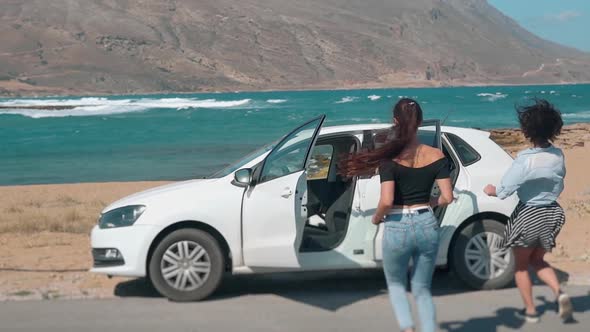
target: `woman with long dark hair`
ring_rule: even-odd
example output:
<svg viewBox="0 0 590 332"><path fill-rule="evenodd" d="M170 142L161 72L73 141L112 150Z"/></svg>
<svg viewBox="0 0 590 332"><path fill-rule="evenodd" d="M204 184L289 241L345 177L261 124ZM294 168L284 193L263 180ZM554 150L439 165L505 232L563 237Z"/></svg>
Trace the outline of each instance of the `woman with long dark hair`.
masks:
<svg viewBox="0 0 590 332"><path fill-rule="evenodd" d="M417 134L423 119L423 114L419 105L415 100L403 98L393 108L393 137L382 146L371 151L364 151L349 157L345 163L345 171L348 176L374 173L378 167L381 184L381 193L379 202L372 222L377 225L384 222L385 226L383 242L383 265L391 302L401 330L405 332L414 331L415 326L412 317L409 303L405 292L410 258L413 262L413 269L411 279L411 288L417 304L422 331L436 331L436 320L435 309L430 289L439 243L438 222L433 214L432 207L449 204L453 199L452 187L448 160L440 150L420 143ZM435 181L438 185L441 193L439 197L430 197Z"/></svg>
<svg viewBox="0 0 590 332"><path fill-rule="evenodd" d="M563 152L551 143L560 133L563 125L560 112L546 100L536 100L533 105L518 108L517 111L521 129L525 137L530 141L531 147L520 152L498 186L489 185L483 190L486 194L504 199L517 192L520 201L509 220L505 230L505 247L512 248L515 257L516 267L515 279L526 307L517 313L528 322L536 323L540 320L533 301L531 282L528 269L532 267L539 278L551 288L556 298L559 314L563 320L571 319L573 309L569 296L563 292L553 268L545 261L544 256L555 247L556 238L565 222L565 212L556 201L564 188L564 180L566 172Z"/></svg>

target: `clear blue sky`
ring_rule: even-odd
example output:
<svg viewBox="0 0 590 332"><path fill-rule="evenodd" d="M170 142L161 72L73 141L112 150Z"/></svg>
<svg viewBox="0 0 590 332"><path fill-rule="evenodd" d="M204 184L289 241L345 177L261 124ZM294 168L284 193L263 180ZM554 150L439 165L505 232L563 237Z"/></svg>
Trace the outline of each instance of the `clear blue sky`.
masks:
<svg viewBox="0 0 590 332"><path fill-rule="evenodd" d="M543 38L586 51L590 52L590 0L488 0L489 3L497 8L505 14L516 20L520 25L539 36Z"/></svg>

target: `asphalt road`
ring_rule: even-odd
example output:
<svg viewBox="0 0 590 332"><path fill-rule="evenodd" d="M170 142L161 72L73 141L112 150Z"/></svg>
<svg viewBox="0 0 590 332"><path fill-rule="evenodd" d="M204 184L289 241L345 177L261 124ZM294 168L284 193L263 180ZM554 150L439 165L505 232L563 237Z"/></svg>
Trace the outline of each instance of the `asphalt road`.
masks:
<svg viewBox="0 0 590 332"><path fill-rule="evenodd" d="M118 298L105 300L64 300L0 302L0 331L204 331L398 331L389 302L383 278L380 271L363 272L342 272L293 274L233 277L225 281L224 286L209 300L197 303L173 303L161 298L142 279L122 283L114 290ZM567 287L575 307L575 321L563 325L553 310L550 291L546 287L535 286L538 308L543 313L540 324L527 324L515 317L514 312L522 306L517 290L513 288L495 291L474 291L464 288L452 275L442 272L436 272L434 290L441 331L590 331L590 304L589 287L575 286Z"/></svg>

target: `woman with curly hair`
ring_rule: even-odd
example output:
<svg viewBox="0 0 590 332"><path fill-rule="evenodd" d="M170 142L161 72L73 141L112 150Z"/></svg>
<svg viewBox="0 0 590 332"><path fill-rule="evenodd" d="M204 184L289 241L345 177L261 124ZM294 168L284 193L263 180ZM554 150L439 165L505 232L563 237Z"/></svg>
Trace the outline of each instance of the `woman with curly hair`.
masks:
<svg viewBox="0 0 590 332"><path fill-rule="evenodd" d="M551 288L555 295L559 314L563 320L571 318L573 309L569 296L561 291L559 282L553 269L544 259L545 254L555 248L555 241L565 221L564 209L556 202L564 187L564 179L566 172L563 152L551 143L560 134L563 124L560 112L546 100L535 100L534 105L517 108L518 117L523 134L530 141L531 147L520 152L498 186L488 185L483 191L488 195L504 199L516 192L520 201L510 218L505 229L505 248L512 248L516 263L515 280L525 305L524 309L517 313L528 322L536 323L540 320L532 298L532 285L528 270L531 265L539 278Z"/></svg>

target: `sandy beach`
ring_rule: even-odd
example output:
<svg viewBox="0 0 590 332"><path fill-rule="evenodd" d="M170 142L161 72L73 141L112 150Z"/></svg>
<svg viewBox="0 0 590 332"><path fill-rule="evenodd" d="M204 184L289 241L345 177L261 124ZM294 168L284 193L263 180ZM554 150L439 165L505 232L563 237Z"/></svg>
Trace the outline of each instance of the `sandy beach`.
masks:
<svg viewBox="0 0 590 332"><path fill-rule="evenodd" d="M115 286L126 279L120 278L109 279L105 276L87 273L92 264L88 234L101 210L112 201L141 190L161 185L168 182L122 182L118 183L97 183L13 186L0 186L0 277L0 300L106 297L114 297ZM590 124L579 124L566 127L556 144L565 150L567 167L566 189L560 200L567 213L567 222L558 239L558 246L550 256L551 263L570 275L568 282L578 284L590 284L590 183L587 167L590 163ZM510 129L492 130L492 137L512 154L526 146L526 142L518 130Z"/></svg>

